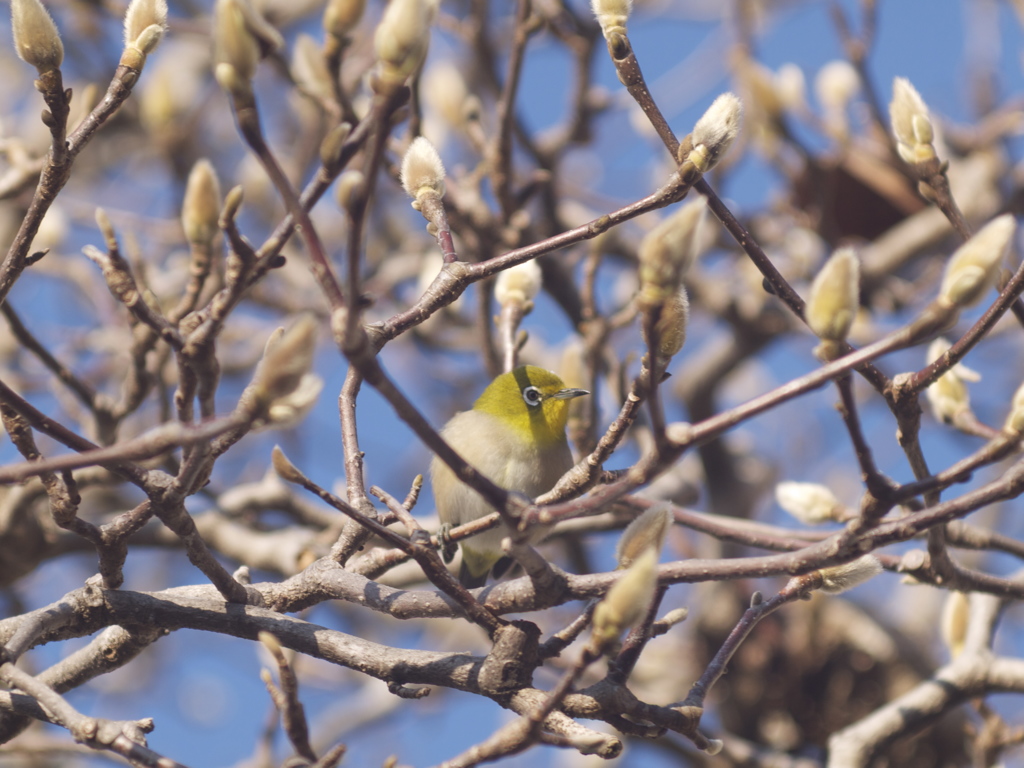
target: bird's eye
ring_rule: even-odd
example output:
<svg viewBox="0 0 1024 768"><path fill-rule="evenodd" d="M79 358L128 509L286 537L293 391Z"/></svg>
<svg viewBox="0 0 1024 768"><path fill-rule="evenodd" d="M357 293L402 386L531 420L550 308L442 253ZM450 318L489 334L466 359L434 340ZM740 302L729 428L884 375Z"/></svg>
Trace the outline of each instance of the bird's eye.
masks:
<svg viewBox="0 0 1024 768"><path fill-rule="evenodd" d="M524 400L528 406L535 406L539 405L542 399L541 393L535 386L528 386L522 390L522 395Z"/></svg>

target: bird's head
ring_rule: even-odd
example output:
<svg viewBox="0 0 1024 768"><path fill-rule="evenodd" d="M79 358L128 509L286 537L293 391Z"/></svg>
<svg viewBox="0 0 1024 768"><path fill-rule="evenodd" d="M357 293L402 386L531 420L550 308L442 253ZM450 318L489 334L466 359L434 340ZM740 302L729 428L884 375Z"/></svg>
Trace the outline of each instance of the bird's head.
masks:
<svg viewBox="0 0 1024 768"><path fill-rule="evenodd" d="M590 393L585 390L566 387L563 381L555 374L540 367L526 365L499 376L488 386L474 405L474 410L485 412L499 418L523 438L535 441L542 446L564 441L570 399Z"/></svg>

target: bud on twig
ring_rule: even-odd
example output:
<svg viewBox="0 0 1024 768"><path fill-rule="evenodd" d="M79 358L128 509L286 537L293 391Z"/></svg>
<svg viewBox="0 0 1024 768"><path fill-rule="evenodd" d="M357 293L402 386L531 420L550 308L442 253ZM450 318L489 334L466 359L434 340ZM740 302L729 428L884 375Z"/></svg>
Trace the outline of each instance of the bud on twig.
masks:
<svg viewBox="0 0 1024 768"><path fill-rule="evenodd" d="M594 609L592 643L596 651L603 652L616 643L623 632L630 628L642 618L649 607L657 586L657 568L658 556L655 549L648 547L633 563L615 583Z"/></svg>
<svg viewBox="0 0 1024 768"><path fill-rule="evenodd" d="M682 205L675 213L662 221L643 238L638 249L640 265L639 273L641 286L639 300L641 308L645 309L664 304L677 294L683 276L695 258L698 230L706 209L703 199Z"/></svg>
<svg viewBox="0 0 1024 768"><path fill-rule="evenodd" d="M210 246L219 233L219 219L221 204L220 188L218 178L210 161L204 158L196 162L189 175L182 206L182 225L189 243Z"/></svg>
<svg viewBox="0 0 1024 768"><path fill-rule="evenodd" d="M821 484L816 483L787 481L777 484L775 492L776 501L782 509L805 524L815 525L825 522L838 520L843 507L829 488Z"/></svg>
<svg viewBox="0 0 1024 768"><path fill-rule="evenodd" d="M380 76L383 83L388 89L402 85L415 71L425 57L429 45L432 14L427 0L390 0L374 35L374 44L377 57L381 64Z"/></svg>
<svg viewBox="0 0 1024 768"><path fill-rule="evenodd" d="M935 418L943 423L954 424L961 416L971 412L969 394L965 381L977 381L981 379L977 373L958 363L950 368L925 390L925 394L930 404ZM929 345L926 355L926 360L929 365L943 356L950 348L949 342L943 338L937 338Z"/></svg>
<svg viewBox="0 0 1024 768"><path fill-rule="evenodd" d="M614 33L626 35L626 24L632 9L632 0L591 0L591 8L606 40Z"/></svg>
<svg viewBox="0 0 1024 768"><path fill-rule="evenodd" d="M818 572L822 578L821 591L831 594L838 594L849 590L867 581L882 572L883 568L878 558L873 555L866 555L845 564L829 568L822 569Z"/></svg>
<svg viewBox="0 0 1024 768"><path fill-rule="evenodd" d="M1007 251L1016 229L1016 221L1012 214L1007 213L993 219L954 252L946 269L940 290L939 301L948 306L966 307L976 303L988 289L997 274L1001 262Z"/></svg>
<svg viewBox="0 0 1024 768"><path fill-rule="evenodd" d="M231 94L242 96L251 94L251 82L260 59L283 45L281 35L245 0L217 0L214 10L214 50L215 76L222 87Z"/></svg>
<svg viewBox="0 0 1024 768"><path fill-rule="evenodd" d="M661 359L667 361L681 350L685 342L689 317L689 304L688 295L684 287L680 287L676 294L665 301L661 308L655 328L655 334L657 341L657 347L654 351ZM642 324L641 329L643 338L646 344L650 347L650 341L647 337L647 329L646 324Z"/></svg>
<svg viewBox="0 0 1024 768"><path fill-rule="evenodd" d="M1011 407L1003 428L1007 432L1019 434L1024 432L1024 383L1015 392L1011 402Z"/></svg>
<svg viewBox="0 0 1024 768"><path fill-rule="evenodd" d="M58 30L50 15L39 0L11 0L12 28L15 48L18 55L22 60L36 68L40 74L57 69L61 66L63 58L63 47Z"/></svg>
<svg viewBox="0 0 1024 768"><path fill-rule="evenodd" d="M505 270L498 274L495 283L494 292L495 298L499 305L503 307L507 305L516 304L522 306L524 314L532 310L533 300L539 292L543 282L541 269L536 260L530 260Z"/></svg>
<svg viewBox="0 0 1024 768"><path fill-rule="evenodd" d="M445 190L445 169L438 153L431 142L422 135L412 141L403 158L401 169L401 183L407 194L415 200L413 207L418 209L417 204L421 205L425 197L443 197Z"/></svg>
<svg viewBox="0 0 1024 768"><path fill-rule="evenodd" d="M366 0L328 0L323 16L323 25L325 32L339 39L346 37L358 24L362 17L365 10Z"/></svg>
<svg viewBox="0 0 1024 768"><path fill-rule="evenodd" d="M131 0L124 18L124 41L125 49L121 63L136 68L141 68L146 56L156 48L166 31L168 10L166 0Z"/></svg>
<svg viewBox="0 0 1024 768"><path fill-rule="evenodd" d="M709 172L727 151L739 133L742 116L742 104L739 98L733 94L728 92L719 96L697 122L688 141L683 141L680 145L680 155L677 159L681 167L689 165L701 174Z"/></svg>
<svg viewBox="0 0 1024 768"><path fill-rule="evenodd" d="M847 106L860 88L860 78L855 68L846 60L834 60L824 65L816 76L814 85L816 97L824 113L824 123L828 132L838 141L845 141L849 133L847 114Z"/></svg>
<svg viewBox="0 0 1024 768"><path fill-rule="evenodd" d="M616 548L616 558L619 569L629 568L647 549L652 549L656 552L660 552L666 535L674 520L670 503L664 502L652 506L628 524L620 538Z"/></svg>
<svg viewBox="0 0 1024 768"><path fill-rule="evenodd" d="M934 133L929 116L927 105L907 78L897 77L893 83L893 98L890 104L890 117L892 130L897 142L897 150L901 158L910 165L936 158L935 149L933 145Z"/></svg>
<svg viewBox="0 0 1024 768"><path fill-rule="evenodd" d="M322 386L322 381L311 371L315 354L317 321L311 316L305 315L288 330L277 329L268 340L264 354L257 368L252 382L242 395L241 401L258 421L265 421L275 425L300 418L311 408Z"/></svg>
<svg viewBox="0 0 1024 768"><path fill-rule="evenodd" d="M839 248L824 265L812 283L805 312L808 325L818 337L826 341L844 341L851 328L859 306L859 263L853 248Z"/></svg>
<svg viewBox="0 0 1024 768"><path fill-rule="evenodd" d="M940 622L942 638L950 652L951 658L956 659L963 650L967 634L969 618L969 603L968 596L962 591L951 591L944 604Z"/></svg>

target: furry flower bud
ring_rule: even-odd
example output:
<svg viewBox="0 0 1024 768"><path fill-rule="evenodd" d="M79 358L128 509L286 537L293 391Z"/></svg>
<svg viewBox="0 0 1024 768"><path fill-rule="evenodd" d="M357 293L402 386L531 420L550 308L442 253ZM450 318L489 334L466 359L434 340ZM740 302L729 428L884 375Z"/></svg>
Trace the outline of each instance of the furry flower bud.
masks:
<svg viewBox="0 0 1024 768"><path fill-rule="evenodd" d="M898 153L905 162L912 164L935 158L935 150L933 146L933 130L930 120L927 105L908 79L897 76L893 83L893 98L890 104L890 118L893 134L896 139Z"/></svg>
<svg viewBox="0 0 1024 768"><path fill-rule="evenodd" d="M1000 264L1007 251L1016 229L1016 221L1012 214L1004 214L995 218L978 231L954 252L946 269L940 289L940 300L949 305L964 307L976 303L987 290L997 274Z"/></svg>
<svg viewBox="0 0 1024 768"><path fill-rule="evenodd" d="M12 28L16 53L22 60L36 68L40 74L57 69L61 66L63 58L63 47L59 33L53 19L39 0L11 0Z"/></svg>
<svg viewBox="0 0 1024 768"><path fill-rule="evenodd" d="M859 262L852 248L839 248L824 265L812 283L805 312L808 324L813 332L820 338L827 341L844 341L849 332L859 308Z"/></svg>
<svg viewBox="0 0 1024 768"><path fill-rule="evenodd" d="M532 309L532 302L541 289L543 280L541 269L536 260L531 260L502 271L496 278L494 292L498 304L503 307L509 304L520 304Z"/></svg>
<svg viewBox="0 0 1024 768"><path fill-rule="evenodd" d="M629 568L648 548L660 553L666 535L673 522L673 517L670 504L665 502L651 506L629 524L624 531L616 547L616 558L619 569Z"/></svg>
<svg viewBox="0 0 1024 768"><path fill-rule="evenodd" d="M787 481L777 484L775 492L776 501L783 510L804 523L813 525L836 520L843 507L828 487L817 483Z"/></svg>
<svg viewBox="0 0 1024 768"><path fill-rule="evenodd" d="M431 9L426 0L390 0L374 35L374 44L377 57L381 64L381 77L388 86L402 85L425 58L430 40Z"/></svg>
<svg viewBox="0 0 1024 768"><path fill-rule="evenodd" d="M422 136L418 136L410 145L403 158L401 168L401 181L403 188L409 196L418 201L425 195L443 196L445 191L445 168L437 151L431 142Z"/></svg>
<svg viewBox="0 0 1024 768"><path fill-rule="evenodd" d="M677 158L682 165L688 161L701 174L709 172L727 151L739 133L742 116L742 101L732 93L727 92L717 98L695 125L690 138L690 146L685 157ZM688 145L684 142L681 146L681 150Z"/></svg>
<svg viewBox="0 0 1024 768"><path fill-rule="evenodd" d="M830 568L826 568L819 571L823 581L821 591L831 594L838 594L849 590L867 581L882 572L883 568L881 562L873 555L866 555L848 563Z"/></svg>
<svg viewBox="0 0 1024 768"><path fill-rule="evenodd" d="M221 204L221 196L218 178L210 161L204 158L198 161L193 167L188 178L182 208L182 224L188 243L210 245L220 232L218 224Z"/></svg>
<svg viewBox="0 0 1024 768"><path fill-rule="evenodd" d="M657 550L648 547L632 564L615 583L594 610L592 642L597 650L604 652L617 642L622 633L642 619L650 604L657 586Z"/></svg>
<svg viewBox="0 0 1024 768"><path fill-rule="evenodd" d="M666 218L647 234L641 242L638 251L640 266L639 274L641 286L640 303L643 309L667 302L677 293L683 276L695 258L698 230L707 208L702 199L681 206L673 215Z"/></svg>
<svg viewBox="0 0 1024 768"><path fill-rule="evenodd" d="M612 33L625 34L627 21L632 9L632 0L591 0L591 8L600 27L603 35L607 39Z"/></svg>

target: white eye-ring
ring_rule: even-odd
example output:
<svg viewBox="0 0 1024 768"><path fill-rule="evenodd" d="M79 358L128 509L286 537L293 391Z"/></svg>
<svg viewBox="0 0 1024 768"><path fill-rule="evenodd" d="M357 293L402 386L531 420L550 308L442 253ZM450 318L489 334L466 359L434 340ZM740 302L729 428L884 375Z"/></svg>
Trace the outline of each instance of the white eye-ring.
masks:
<svg viewBox="0 0 1024 768"><path fill-rule="evenodd" d="M535 406L539 405L543 398L541 393L535 386L528 386L522 390L522 395L524 400L528 406Z"/></svg>

